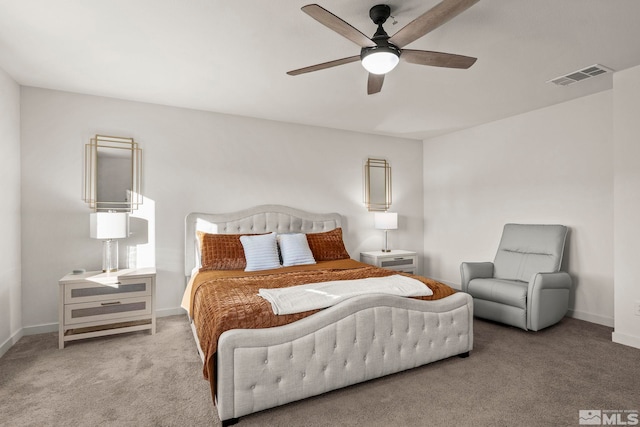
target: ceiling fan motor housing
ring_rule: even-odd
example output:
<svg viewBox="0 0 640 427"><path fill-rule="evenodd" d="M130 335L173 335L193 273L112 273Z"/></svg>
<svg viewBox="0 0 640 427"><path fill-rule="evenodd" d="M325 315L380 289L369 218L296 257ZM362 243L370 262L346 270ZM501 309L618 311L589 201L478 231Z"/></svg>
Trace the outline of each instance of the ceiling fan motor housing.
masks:
<svg viewBox="0 0 640 427"><path fill-rule="evenodd" d="M391 43L390 43L385 40L380 42L376 41L377 46L373 47L368 47L362 48L360 56L362 61L366 56L375 53L382 52L386 52L391 53L400 58L401 50L397 47Z"/></svg>
<svg viewBox="0 0 640 427"><path fill-rule="evenodd" d="M372 20L376 25L380 25L386 22L386 21L390 16L391 10L389 6L384 4L373 6L370 10L369 15Z"/></svg>
<svg viewBox="0 0 640 427"><path fill-rule="evenodd" d="M389 42L389 37L383 27L383 25L390 15L391 11L390 6L383 4L382 4L371 7L369 15L372 20L378 27L377 31L371 39L377 45L372 47L362 47L360 56L364 66L365 57L373 54L382 53L387 55L391 54L398 58L400 57L401 51L397 46ZM397 63L397 59L394 59L395 64L390 66L391 70ZM381 71L380 74L384 74Z"/></svg>

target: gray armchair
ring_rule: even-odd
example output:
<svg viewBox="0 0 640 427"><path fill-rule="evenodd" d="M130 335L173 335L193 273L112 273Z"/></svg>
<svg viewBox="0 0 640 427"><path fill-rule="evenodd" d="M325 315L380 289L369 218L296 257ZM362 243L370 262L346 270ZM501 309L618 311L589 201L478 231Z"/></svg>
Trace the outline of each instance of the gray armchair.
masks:
<svg viewBox="0 0 640 427"><path fill-rule="evenodd" d="M568 273L560 271L565 242L568 229L561 225L540 225L506 224L494 262L462 263L460 268L462 290L470 294L474 301L474 316L492 320L529 330L537 331L560 321L567 314L571 282L571 278Z"/></svg>

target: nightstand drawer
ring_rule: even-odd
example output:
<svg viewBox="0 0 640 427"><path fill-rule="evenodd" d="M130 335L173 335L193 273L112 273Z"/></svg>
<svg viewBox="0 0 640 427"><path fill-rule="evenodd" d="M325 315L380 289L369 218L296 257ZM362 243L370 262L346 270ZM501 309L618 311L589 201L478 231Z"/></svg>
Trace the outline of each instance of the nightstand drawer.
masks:
<svg viewBox="0 0 640 427"><path fill-rule="evenodd" d="M397 258L389 259L385 259L380 261L380 266L384 268L394 267L411 266L415 266L415 257L399 257Z"/></svg>
<svg viewBox="0 0 640 427"><path fill-rule="evenodd" d="M151 279L147 278L143 279L125 279L104 284L87 282L79 283L70 283L65 285L65 304L83 303L87 302L116 300L120 298L128 298L143 297L151 295Z"/></svg>
<svg viewBox="0 0 640 427"><path fill-rule="evenodd" d="M362 252L360 255L361 262L392 270L406 273L415 274L417 269L417 253L412 251L402 250L393 250L389 252L378 251Z"/></svg>
<svg viewBox="0 0 640 427"><path fill-rule="evenodd" d="M74 304L69 304L64 306L64 321L65 325L69 325L99 321L107 321L136 316L151 315L151 296L130 298L130 297L118 299L113 297L109 300Z"/></svg>

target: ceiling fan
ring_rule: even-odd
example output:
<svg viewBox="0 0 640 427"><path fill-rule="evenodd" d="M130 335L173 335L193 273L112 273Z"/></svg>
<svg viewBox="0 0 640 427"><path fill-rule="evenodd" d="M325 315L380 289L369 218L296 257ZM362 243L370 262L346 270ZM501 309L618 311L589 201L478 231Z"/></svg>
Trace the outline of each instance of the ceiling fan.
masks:
<svg viewBox="0 0 640 427"><path fill-rule="evenodd" d="M381 4L374 6L370 9L369 16L378 27L376 32L371 39L340 18L315 3L301 7L302 11L334 31L361 47L361 54L290 71L286 73L293 76L346 64L360 60L364 68L369 72L367 90L368 94L374 94L380 92L384 81L385 74L392 70L398 63L400 59L413 64L453 68L467 69L475 63L476 58L448 53L407 49L402 48L420 38L474 5L480 0L444 0L408 24L390 37L384 29L383 25L391 14L389 5Z"/></svg>

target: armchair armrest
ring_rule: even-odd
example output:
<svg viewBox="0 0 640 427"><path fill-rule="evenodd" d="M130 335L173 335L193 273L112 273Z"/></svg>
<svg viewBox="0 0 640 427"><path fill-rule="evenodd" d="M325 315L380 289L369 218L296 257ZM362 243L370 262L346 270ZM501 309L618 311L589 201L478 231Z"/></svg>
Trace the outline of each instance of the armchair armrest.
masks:
<svg viewBox="0 0 640 427"><path fill-rule="evenodd" d="M556 323L562 319L566 314L568 310L570 289L572 284L572 280L569 274L565 272L556 272L554 273L540 273L534 274L528 284L527 307L527 328L531 330L536 331Z"/></svg>
<svg viewBox="0 0 640 427"><path fill-rule="evenodd" d="M533 275L529 283L529 294L535 293L547 289L565 289L570 290L572 282L570 275L568 273L561 271L563 272L547 273L537 273Z"/></svg>
<svg viewBox="0 0 640 427"><path fill-rule="evenodd" d="M461 277L461 287L463 292L467 292L469 282L473 279L478 278L492 278L494 271L494 264L491 262L463 262L460 267Z"/></svg>

